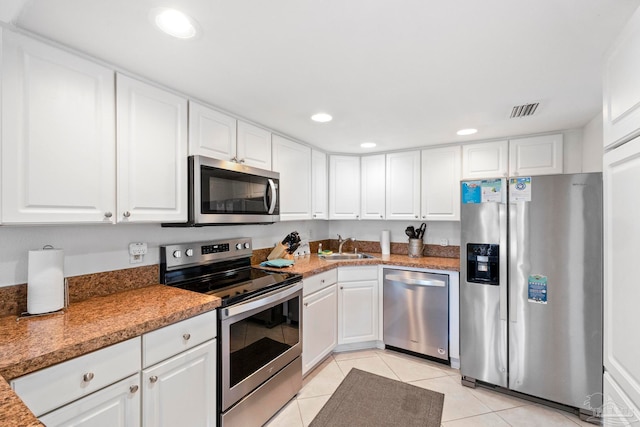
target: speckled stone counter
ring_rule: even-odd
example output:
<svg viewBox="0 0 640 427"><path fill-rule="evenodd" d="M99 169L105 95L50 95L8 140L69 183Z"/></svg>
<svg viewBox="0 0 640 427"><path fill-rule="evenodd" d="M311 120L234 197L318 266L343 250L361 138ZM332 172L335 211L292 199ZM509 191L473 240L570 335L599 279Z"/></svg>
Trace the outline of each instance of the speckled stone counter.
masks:
<svg viewBox="0 0 640 427"><path fill-rule="evenodd" d="M284 269L287 272L300 274L305 278L337 267L348 266L371 265L393 265L407 267L452 271L459 271L460 267L460 262L458 258L431 257L426 257L412 258L405 255L398 254L384 255L373 253L367 253L375 257L365 259L342 261L328 261L314 254L301 257L294 258L294 265ZM268 270L283 271L283 269L274 268L260 267Z"/></svg>
<svg viewBox="0 0 640 427"><path fill-rule="evenodd" d="M217 308L220 304L219 298L161 285L145 287L92 298L72 304L61 314L55 314L16 321L16 316L0 316L0 374L5 380L0 379L0 427L32 426L41 425L33 415L13 392L6 381L20 376L125 340Z"/></svg>

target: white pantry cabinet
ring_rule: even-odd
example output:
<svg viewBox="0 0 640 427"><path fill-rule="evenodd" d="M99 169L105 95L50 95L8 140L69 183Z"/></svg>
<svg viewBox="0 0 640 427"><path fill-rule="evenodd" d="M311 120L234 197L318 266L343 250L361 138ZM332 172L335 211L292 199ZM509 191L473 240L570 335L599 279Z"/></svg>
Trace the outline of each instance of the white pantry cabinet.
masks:
<svg viewBox="0 0 640 427"><path fill-rule="evenodd" d="M378 319L379 313L378 300L379 296L378 275L378 266L356 266L352 267L338 267L338 345L365 343L378 340Z"/></svg>
<svg viewBox="0 0 640 427"><path fill-rule="evenodd" d="M116 193L115 169L116 165L114 71L78 56L27 37L5 30L2 33L2 164L2 222L7 223L23 223L114 222Z"/></svg>
<svg viewBox="0 0 640 427"><path fill-rule="evenodd" d="M303 344L302 355L303 375L307 373L333 351L337 344L338 319L337 304L337 270L333 269L304 279L303 284Z"/></svg>
<svg viewBox="0 0 640 427"><path fill-rule="evenodd" d="M385 171L386 167L386 161L384 153L379 155L362 156L360 160L361 172L361 219L374 219L376 220L385 219L386 200L385 195L386 175Z"/></svg>
<svg viewBox="0 0 640 427"><path fill-rule="evenodd" d="M328 208L328 173L327 156L325 153L312 149L312 192L312 215L313 219L329 219Z"/></svg>
<svg viewBox="0 0 640 427"><path fill-rule="evenodd" d="M231 160L236 157L236 119L197 102L189 100L189 155L200 155L223 160Z"/></svg>
<svg viewBox="0 0 640 427"><path fill-rule="evenodd" d="M306 220L312 218L312 203L311 148L274 134L272 140L272 162L273 170L280 173L279 189L280 199L280 217L281 221L294 220Z"/></svg>
<svg viewBox="0 0 640 427"><path fill-rule="evenodd" d="M407 152L391 153L386 155L386 218L393 220L419 220L420 210L420 151L409 151Z"/></svg>
<svg viewBox="0 0 640 427"><path fill-rule="evenodd" d="M251 166L267 170L272 170L272 157L271 153L272 147L272 134L267 130L239 120L237 123L237 139L236 158L232 160Z"/></svg>
<svg viewBox="0 0 640 427"><path fill-rule="evenodd" d="M165 90L123 75L117 74L117 133L118 189L117 222L187 222L187 154L188 150L187 129L187 100Z"/></svg>
<svg viewBox="0 0 640 427"><path fill-rule="evenodd" d="M422 150L422 178L421 219L429 221L460 221L460 191L461 169L461 146L451 146L440 148Z"/></svg>
<svg viewBox="0 0 640 427"><path fill-rule="evenodd" d="M360 219L360 157L354 156L331 155L329 158L330 165L329 176L329 219Z"/></svg>
<svg viewBox="0 0 640 427"><path fill-rule="evenodd" d="M508 176L508 147L508 140L483 143L468 144L462 145L462 179L474 179L504 177Z"/></svg>
<svg viewBox="0 0 640 427"><path fill-rule="evenodd" d="M545 135L514 139L509 140L509 176L525 176L563 174L563 134L555 134L553 135Z"/></svg>
<svg viewBox="0 0 640 427"><path fill-rule="evenodd" d="M638 77L640 73L640 9L631 18L607 53L604 68L603 95L603 117L604 147L611 147L632 139L640 134L640 81Z"/></svg>

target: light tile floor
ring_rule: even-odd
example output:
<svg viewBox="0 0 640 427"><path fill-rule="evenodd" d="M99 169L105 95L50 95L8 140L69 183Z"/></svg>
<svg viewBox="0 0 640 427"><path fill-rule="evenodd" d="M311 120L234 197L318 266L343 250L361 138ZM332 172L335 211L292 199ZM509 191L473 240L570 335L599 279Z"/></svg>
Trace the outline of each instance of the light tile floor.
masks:
<svg viewBox="0 0 640 427"><path fill-rule="evenodd" d="M594 426L582 421L575 415L489 390L481 388L471 389L461 385L459 371L440 364L393 351L373 349L333 354L310 373L303 381L303 387L299 394L271 419L265 426L270 427L307 427L352 367L433 390L445 394L442 421L442 427L468 427L472 426L505 427L530 427L534 426L557 427Z"/></svg>

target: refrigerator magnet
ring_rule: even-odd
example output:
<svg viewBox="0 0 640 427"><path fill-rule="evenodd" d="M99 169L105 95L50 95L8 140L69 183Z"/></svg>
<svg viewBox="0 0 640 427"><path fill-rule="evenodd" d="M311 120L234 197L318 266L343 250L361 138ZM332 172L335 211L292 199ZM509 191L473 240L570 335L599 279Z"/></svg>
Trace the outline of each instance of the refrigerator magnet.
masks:
<svg viewBox="0 0 640 427"><path fill-rule="evenodd" d="M516 202L520 201L531 202L532 184L531 177L519 177L517 178L509 178L509 194L510 202Z"/></svg>
<svg viewBox="0 0 640 427"><path fill-rule="evenodd" d="M547 304L547 277L542 275L530 275L528 278L528 301L534 303Z"/></svg>
<svg viewBox="0 0 640 427"><path fill-rule="evenodd" d="M461 186L462 204L472 204L481 203L481 181L469 181L465 182L462 182Z"/></svg>

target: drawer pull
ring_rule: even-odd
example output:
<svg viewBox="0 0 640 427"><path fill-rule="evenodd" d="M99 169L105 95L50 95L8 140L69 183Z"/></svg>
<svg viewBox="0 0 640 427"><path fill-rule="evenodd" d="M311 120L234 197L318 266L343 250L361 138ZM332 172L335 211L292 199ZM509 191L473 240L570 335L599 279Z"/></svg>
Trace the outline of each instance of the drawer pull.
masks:
<svg viewBox="0 0 640 427"><path fill-rule="evenodd" d="M94 377L94 373L90 372L89 373L85 373L83 376L83 381L86 382L90 382Z"/></svg>
<svg viewBox="0 0 640 427"><path fill-rule="evenodd" d="M305 305L303 306L308 307L309 303L308 302L303 304Z"/></svg>
<svg viewBox="0 0 640 427"><path fill-rule="evenodd" d="M149 378L149 381L152 383L156 383L158 381L158 377L154 375Z"/></svg>
<svg viewBox="0 0 640 427"><path fill-rule="evenodd" d="M186 342L187 341L191 338L191 335L188 333L184 333L186 334L183 334L183 338Z"/></svg>
<svg viewBox="0 0 640 427"><path fill-rule="evenodd" d="M325 282L325 280L323 279L321 279L321 283L324 284Z"/></svg>
<svg viewBox="0 0 640 427"><path fill-rule="evenodd" d="M130 386L130 392L132 393L136 393L138 391L139 387L138 385L134 385Z"/></svg>

